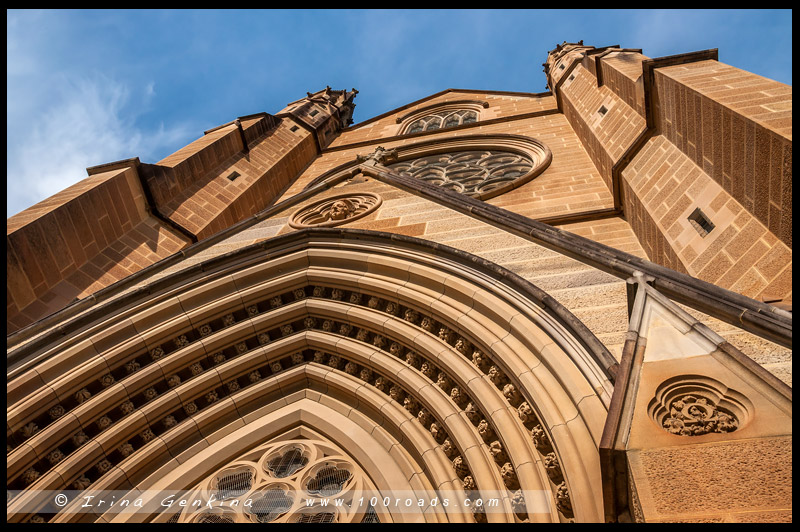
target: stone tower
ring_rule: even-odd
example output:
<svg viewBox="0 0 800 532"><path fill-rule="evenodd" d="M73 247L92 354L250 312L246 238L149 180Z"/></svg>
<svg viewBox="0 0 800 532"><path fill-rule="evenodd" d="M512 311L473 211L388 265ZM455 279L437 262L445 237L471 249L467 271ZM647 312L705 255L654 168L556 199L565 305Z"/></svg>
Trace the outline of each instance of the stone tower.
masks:
<svg viewBox="0 0 800 532"><path fill-rule="evenodd" d="M547 93L448 89L353 125L355 91L322 89L278 111L237 117L153 165L134 158L88 168L89 178L7 220L7 477L9 522L564 522L791 521L791 88L719 62L716 49L652 59L636 49L578 43L563 43L546 54ZM85 511L86 496L129 502Z"/></svg>

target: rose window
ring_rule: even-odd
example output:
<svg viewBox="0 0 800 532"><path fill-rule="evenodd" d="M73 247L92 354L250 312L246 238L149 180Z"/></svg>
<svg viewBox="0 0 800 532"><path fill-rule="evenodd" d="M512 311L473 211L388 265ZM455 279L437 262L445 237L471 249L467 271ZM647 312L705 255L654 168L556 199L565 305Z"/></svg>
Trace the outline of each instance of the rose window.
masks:
<svg viewBox="0 0 800 532"><path fill-rule="evenodd" d="M502 188L510 187L533 170L535 165L532 159L526 155L506 151L483 150L434 154L388 166L393 170L404 175L413 177L450 190L483 199Z"/></svg>

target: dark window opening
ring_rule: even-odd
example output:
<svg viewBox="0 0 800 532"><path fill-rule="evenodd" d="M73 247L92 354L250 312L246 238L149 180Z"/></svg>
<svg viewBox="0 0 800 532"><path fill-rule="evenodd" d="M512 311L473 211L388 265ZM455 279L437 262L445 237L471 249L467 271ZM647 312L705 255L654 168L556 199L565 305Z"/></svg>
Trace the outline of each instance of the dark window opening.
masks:
<svg viewBox="0 0 800 532"><path fill-rule="evenodd" d="M605 106L601 106L598 112L601 116L604 116L608 111L608 110Z"/></svg>
<svg viewBox="0 0 800 532"><path fill-rule="evenodd" d="M295 132L299 129L298 126L294 125L296 126L292 126L290 129L291 132Z"/></svg>
<svg viewBox="0 0 800 532"><path fill-rule="evenodd" d="M704 237L712 231L715 227L708 217L700 208L696 208L688 218L689 221L693 227L697 230L700 235Z"/></svg>
<svg viewBox="0 0 800 532"><path fill-rule="evenodd" d="M310 116L312 117L316 116L319 112L319 111L315 109L310 112Z"/></svg>
<svg viewBox="0 0 800 532"><path fill-rule="evenodd" d="M233 181L237 178L241 175L237 172L235 171L226 177L231 181Z"/></svg>

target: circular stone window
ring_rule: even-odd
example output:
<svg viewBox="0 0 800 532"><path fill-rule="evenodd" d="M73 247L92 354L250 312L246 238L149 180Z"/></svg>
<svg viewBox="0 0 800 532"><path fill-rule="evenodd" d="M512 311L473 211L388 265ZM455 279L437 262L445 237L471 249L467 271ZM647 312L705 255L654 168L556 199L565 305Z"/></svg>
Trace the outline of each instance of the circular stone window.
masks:
<svg viewBox="0 0 800 532"><path fill-rule="evenodd" d="M310 204L296 211L289 219L289 226L296 229L312 227L332 227L348 223L368 215L380 206L382 199L379 195L366 192L361 193L352 193L336 195Z"/></svg>
<svg viewBox="0 0 800 532"><path fill-rule="evenodd" d="M443 188L482 200L497 196L528 182L546 169L553 157L548 148L534 139L510 136L499 136L452 139L438 144L426 143L418 148L413 147L397 149L407 152L399 154L402 161L386 166L391 170L405 176L412 177ZM460 144L462 149L452 149Z"/></svg>

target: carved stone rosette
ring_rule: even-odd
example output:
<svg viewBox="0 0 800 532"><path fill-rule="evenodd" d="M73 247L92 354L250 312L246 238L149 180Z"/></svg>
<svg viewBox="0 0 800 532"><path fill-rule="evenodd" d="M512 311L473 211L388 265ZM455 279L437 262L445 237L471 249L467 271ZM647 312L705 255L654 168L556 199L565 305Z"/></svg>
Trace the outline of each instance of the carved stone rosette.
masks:
<svg viewBox="0 0 800 532"><path fill-rule="evenodd" d="M748 422L752 411L749 400L743 395L727 387L720 382L708 377L694 376L682 376L665 381L657 390L655 398L651 401L648 409L655 422L669 433L681 436L700 436L708 434L733 432Z"/></svg>
<svg viewBox="0 0 800 532"><path fill-rule="evenodd" d="M367 192L340 194L313 203L298 210L290 217L289 223L290 227L297 229L312 227L332 227L345 224L363 217L371 213L381 205L382 199L379 195Z"/></svg>

